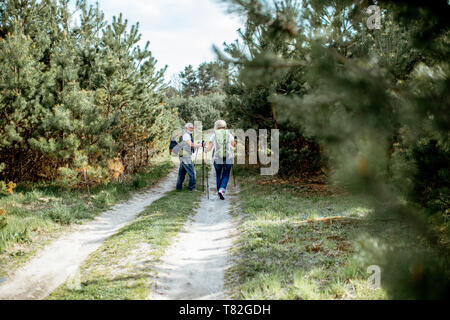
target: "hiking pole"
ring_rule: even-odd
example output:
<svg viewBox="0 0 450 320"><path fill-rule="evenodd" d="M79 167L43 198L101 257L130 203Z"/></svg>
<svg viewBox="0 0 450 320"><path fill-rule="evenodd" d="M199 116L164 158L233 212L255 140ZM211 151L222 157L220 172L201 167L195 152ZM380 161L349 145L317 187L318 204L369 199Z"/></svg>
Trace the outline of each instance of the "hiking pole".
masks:
<svg viewBox="0 0 450 320"><path fill-rule="evenodd" d="M208 165L206 162L206 174L207 190L207 194L208 200L210 199L209 196L209 178L208 169Z"/></svg>
<svg viewBox="0 0 450 320"><path fill-rule="evenodd" d="M206 162L206 177L207 191L207 195L209 201L209 181L208 166ZM205 160L204 162L205 154L205 142L203 139L202 143L203 153L202 152L203 165L205 165ZM203 185L204 183L204 170L203 172ZM203 190L204 192L204 188L203 186Z"/></svg>
<svg viewBox="0 0 450 320"><path fill-rule="evenodd" d="M204 167L205 163L204 158L204 141L202 141L202 152L203 150L202 155L202 189L203 193L205 191L204 184L204 170L205 172Z"/></svg>
<svg viewBox="0 0 450 320"><path fill-rule="evenodd" d="M233 177L234 187L236 187L235 175L234 162L232 165L232 173Z"/></svg>
<svg viewBox="0 0 450 320"><path fill-rule="evenodd" d="M236 187L235 174L235 167L234 169L235 159L237 158L233 157L232 169L232 173L233 177L234 187ZM233 135L234 140L235 139L234 141L236 141L235 137Z"/></svg>
<svg viewBox="0 0 450 320"><path fill-rule="evenodd" d="M196 160L198 155L199 147L196 151L196 153L194 159L194 166L196 164Z"/></svg>

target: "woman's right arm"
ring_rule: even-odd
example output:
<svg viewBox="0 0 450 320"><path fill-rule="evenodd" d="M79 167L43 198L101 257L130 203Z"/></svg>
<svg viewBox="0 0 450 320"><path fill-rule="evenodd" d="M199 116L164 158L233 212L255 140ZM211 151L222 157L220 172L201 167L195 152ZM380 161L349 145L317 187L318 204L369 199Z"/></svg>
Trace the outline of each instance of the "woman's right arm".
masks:
<svg viewBox="0 0 450 320"><path fill-rule="evenodd" d="M211 151L213 147L213 142L210 141L206 151L207 153Z"/></svg>
<svg viewBox="0 0 450 320"><path fill-rule="evenodd" d="M236 147L236 141L234 136L230 134L231 138L232 138L231 145L232 147Z"/></svg>

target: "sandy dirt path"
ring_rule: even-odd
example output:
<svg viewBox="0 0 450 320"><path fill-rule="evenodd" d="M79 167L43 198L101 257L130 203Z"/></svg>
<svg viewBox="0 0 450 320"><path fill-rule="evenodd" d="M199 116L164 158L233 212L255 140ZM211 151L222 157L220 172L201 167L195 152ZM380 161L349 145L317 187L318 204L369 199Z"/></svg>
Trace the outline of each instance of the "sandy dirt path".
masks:
<svg viewBox="0 0 450 320"><path fill-rule="evenodd" d="M136 194L128 201L116 205L91 222L75 227L74 231L65 235L51 243L27 263L16 271L12 276L0 285L0 300L11 300L15 299L28 300L43 299L66 280L70 277L75 276L81 263L104 242L107 238L116 233L153 202L161 197L167 192L175 188L177 172L173 170L170 174L149 190Z"/></svg>
<svg viewBox="0 0 450 320"><path fill-rule="evenodd" d="M222 201L217 198L215 187L210 186L210 201L205 195L202 199L201 203L193 218L186 223L183 229L165 253L160 262L155 268L158 273L156 283L153 287L148 299L153 300L194 300L203 299L207 300L226 299L224 291L224 273L231 263L229 251L233 244L236 224L229 213L231 209L231 203L237 196L237 190L233 188L233 181L230 179L226 200ZM212 172L209 183L215 185L215 176Z"/></svg>

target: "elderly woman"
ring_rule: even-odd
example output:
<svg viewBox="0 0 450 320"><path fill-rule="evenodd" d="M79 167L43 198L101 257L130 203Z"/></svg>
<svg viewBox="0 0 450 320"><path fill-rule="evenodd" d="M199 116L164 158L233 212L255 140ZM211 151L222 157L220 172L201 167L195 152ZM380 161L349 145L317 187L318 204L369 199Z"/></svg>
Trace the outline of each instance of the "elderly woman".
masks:
<svg viewBox="0 0 450 320"><path fill-rule="evenodd" d="M211 137L209 144L206 151L209 152L214 149L213 155L212 156L214 160L214 165L216 172L216 179L218 195L221 200L225 200L225 194L231 171L234 159L233 148L236 144L234 137L227 129L227 123L223 120L217 120L214 127L215 133Z"/></svg>

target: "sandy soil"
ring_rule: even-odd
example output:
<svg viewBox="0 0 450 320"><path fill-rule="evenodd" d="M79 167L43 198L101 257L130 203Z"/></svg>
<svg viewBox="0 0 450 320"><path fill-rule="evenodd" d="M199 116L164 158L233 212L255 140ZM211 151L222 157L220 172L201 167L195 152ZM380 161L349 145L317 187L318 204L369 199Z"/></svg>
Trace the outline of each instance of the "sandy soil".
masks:
<svg viewBox="0 0 450 320"><path fill-rule="evenodd" d="M204 299L208 300L228 298L224 292L224 273L231 263L229 251L235 239L233 235L236 225L229 213L231 209L231 203L237 196L237 190L234 190L232 178L230 181L225 201L219 200L216 194L216 189L211 184L215 184L215 175L212 171L210 179L210 200L205 196L194 216L184 227L173 243L166 251L159 264L155 267L158 277L148 298L152 300L177 300L181 299L190 300Z"/></svg>
<svg viewBox="0 0 450 320"><path fill-rule="evenodd" d="M116 233L154 201L160 198L167 192L175 188L177 172L173 171L169 175L148 191L136 194L128 201L117 205L101 215L91 222L75 227L74 231L59 238L47 246L30 261L16 271L13 275L0 285L0 300L11 300L16 299L25 300L43 299L67 279L75 276L81 263L104 242L107 238Z"/></svg>

